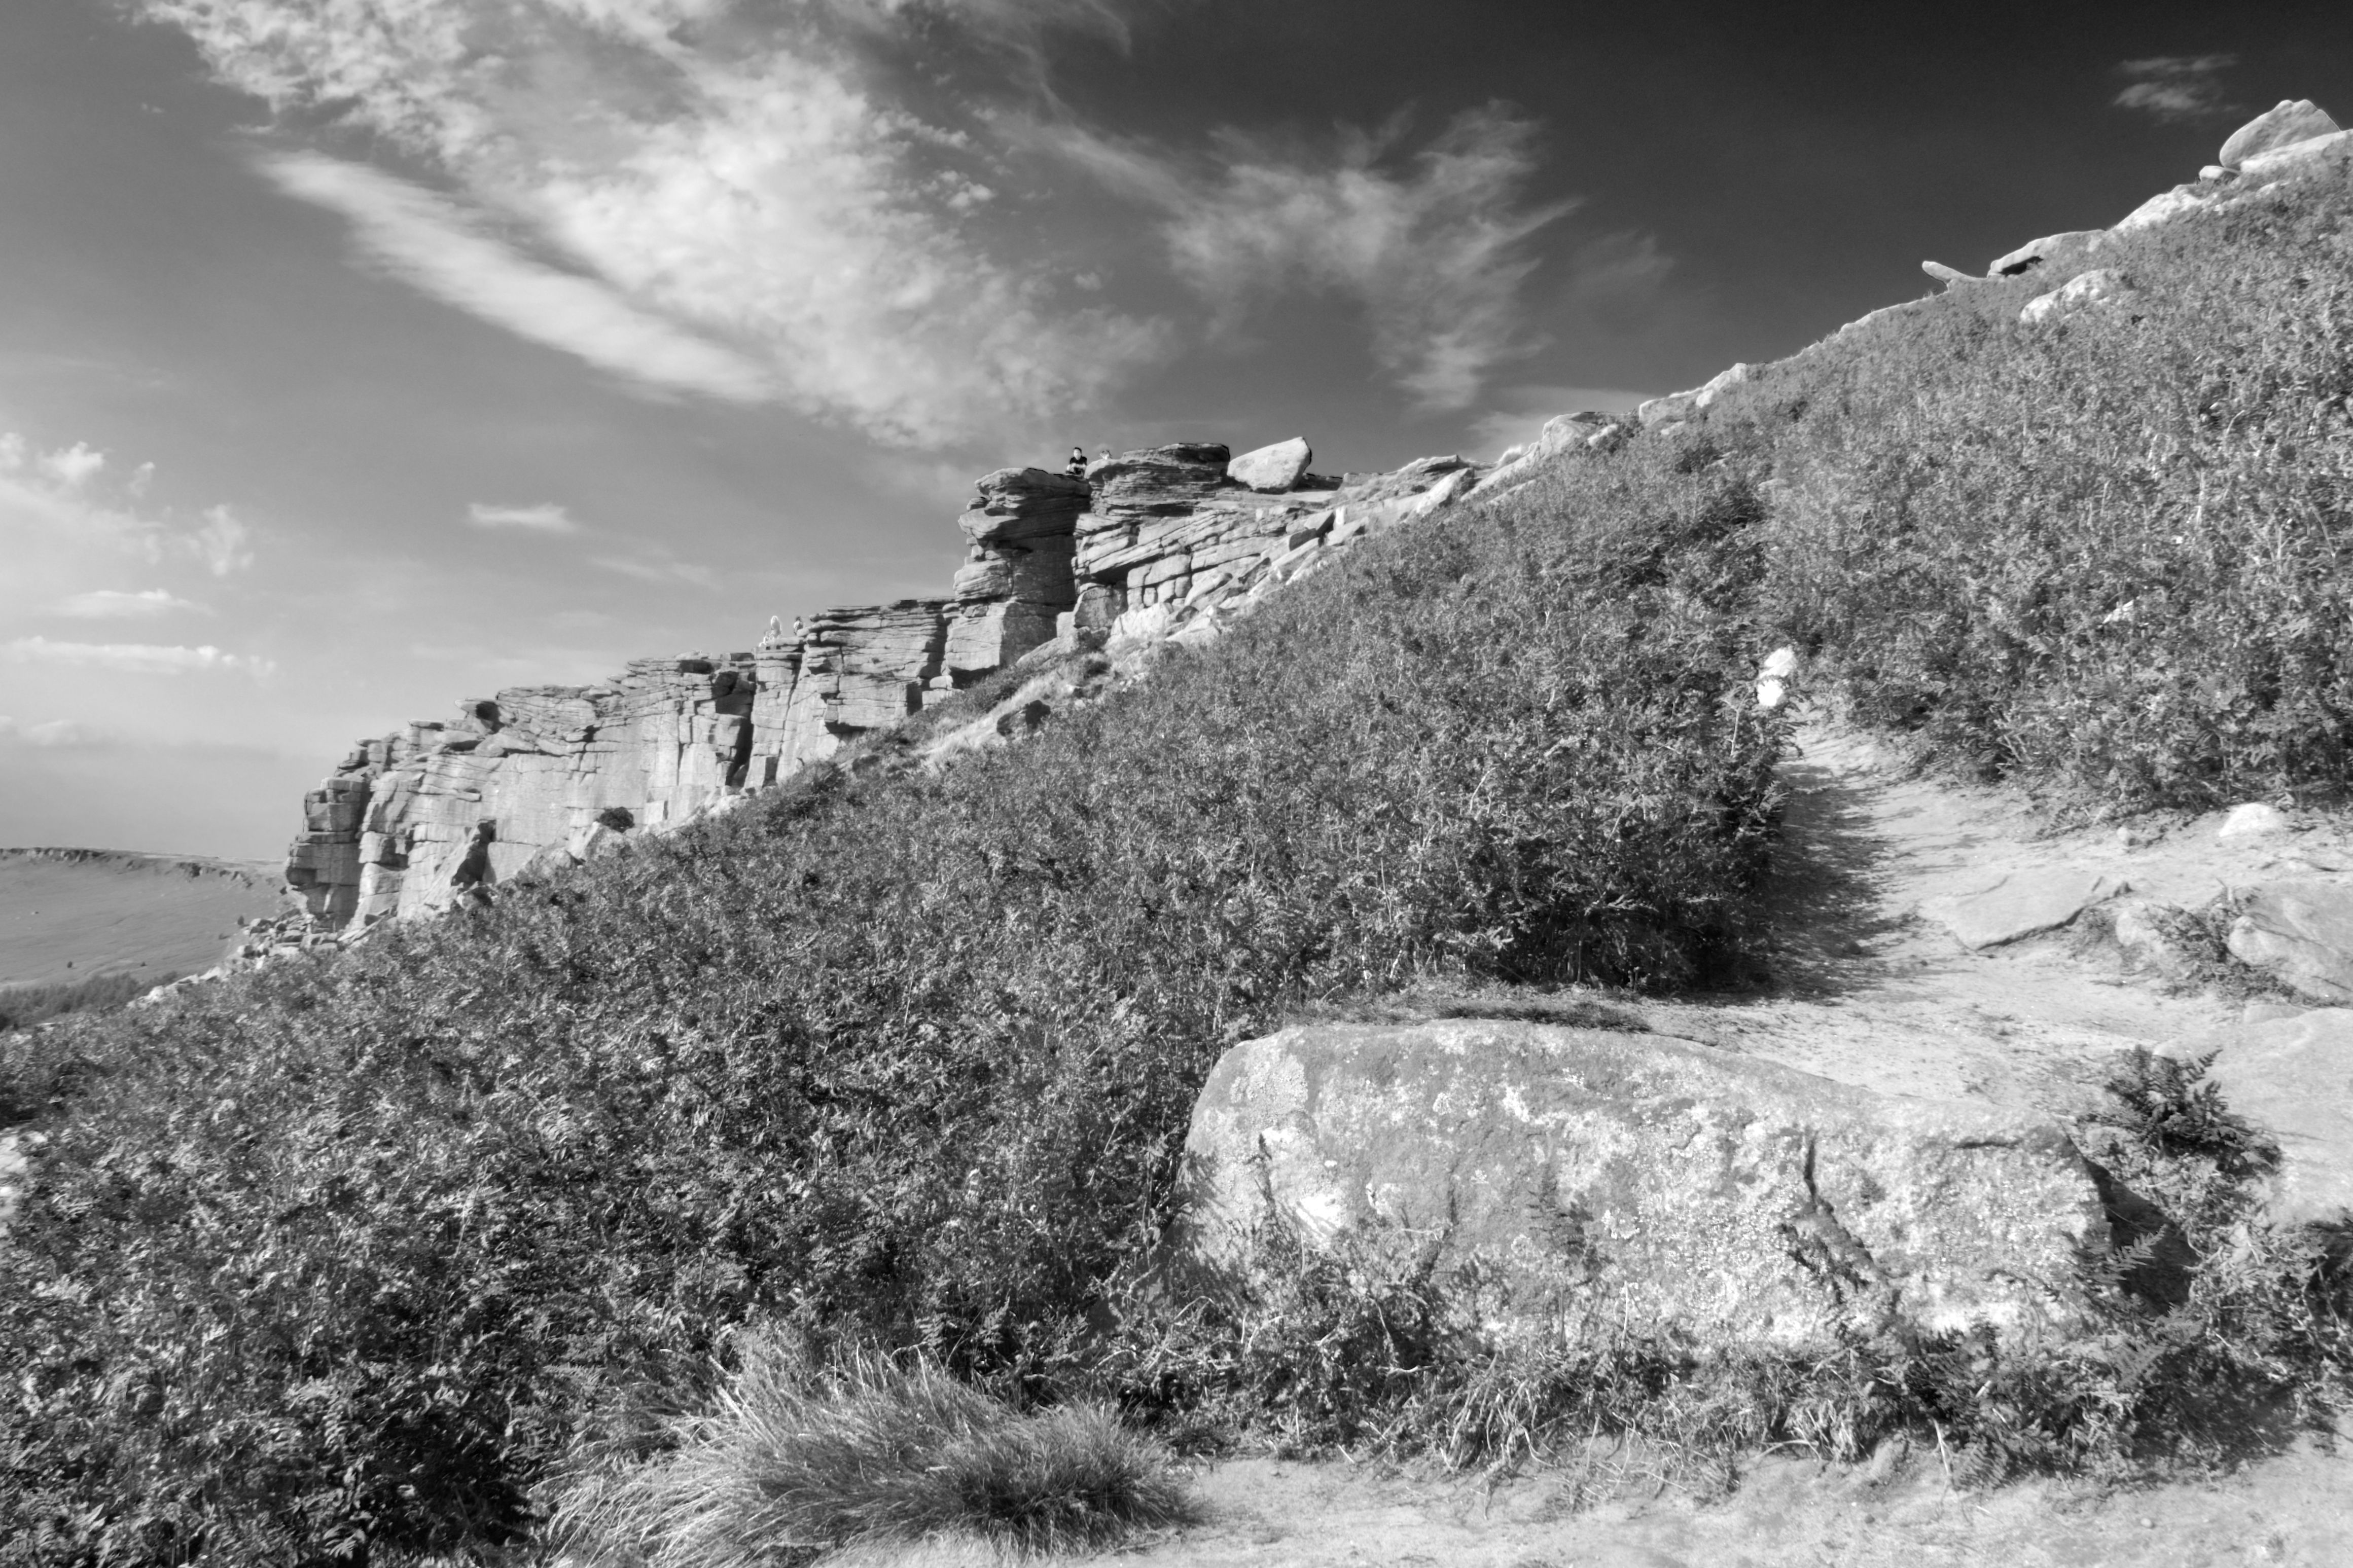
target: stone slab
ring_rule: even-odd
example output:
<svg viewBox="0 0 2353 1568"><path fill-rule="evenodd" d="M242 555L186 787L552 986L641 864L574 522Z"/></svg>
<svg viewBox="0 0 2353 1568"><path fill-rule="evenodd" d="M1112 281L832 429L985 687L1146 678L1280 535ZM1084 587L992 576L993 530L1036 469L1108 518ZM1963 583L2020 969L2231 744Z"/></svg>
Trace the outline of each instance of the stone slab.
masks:
<svg viewBox="0 0 2353 1568"><path fill-rule="evenodd" d="M1926 903L1922 911L1951 932L1966 947L1975 952L2008 943L2069 924L2088 907L2126 890L2126 884L2105 873L2079 868L2061 867L2010 872L1989 887Z"/></svg>
<svg viewBox="0 0 2353 1568"><path fill-rule="evenodd" d="M2342 1220L2353 1212L2353 1009L2331 1007L2247 1024L2223 1047L2208 1073L2229 1106L2275 1139L2284 1158L2266 1208L2274 1223L2288 1225Z"/></svg>
<svg viewBox="0 0 2353 1568"><path fill-rule="evenodd" d="M2353 1004L2353 889L2335 882L2302 880L2275 883L2258 888L2228 935L2229 951L2242 962L2269 973L2300 994L2331 1005Z"/></svg>
<svg viewBox="0 0 2353 1568"><path fill-rule="evenodd" d="M1252 1233L1279 1207L1313 1244L1366 1231L1434 1247L1440 1269L1473 1264L1486 1283L1477 1309L1489 1329L1553 1332L1601 1320L1702 1334L1709 1342L1815 1346L1899 1319L1926 1330L2029 1331L2078 1321L2075 1271L2080 1250L2107 1246L2107 1221L2092 1172L2058 1126L2030 1114L1987 1105L1885 1097L1737 1054L1664 1037L1488 1020L1454 1020L1407 1026L1323 1026L1291 1029L1229 1050L1198 1097L1186 1146L1198 1179L1180 1234L1192 1257L1217 1267L1249 1268Z"/></svg>

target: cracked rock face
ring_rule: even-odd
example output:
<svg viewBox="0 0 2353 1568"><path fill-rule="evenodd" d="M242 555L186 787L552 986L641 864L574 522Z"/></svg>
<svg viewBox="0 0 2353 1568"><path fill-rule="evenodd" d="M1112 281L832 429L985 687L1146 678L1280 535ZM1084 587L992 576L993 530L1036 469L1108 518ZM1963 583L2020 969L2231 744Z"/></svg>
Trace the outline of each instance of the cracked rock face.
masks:
<svg viewBox="0 0 2353 1568"><path fill-rule="evenodd" d="M1179 1235L1196 1260L1248 1268L1251 1234L1275 1205L1314 1242L1369 1230L1437 1251L1440 1271L1475 1263L1477 1284L1457 1296L1492 1333L1557 1333L1560 1323L1627 1322L1719 1345L1823 1347L1847 1330L2065 1331L2079 1322L2078 1258L2108 1247L2109 1227L2093 1171L2055 1123L1994 1106L1882 1096L1714 1047L1662 1037L1511 1022L1453 1020L1406 1026L1324 1026L1291 1029L1228 1051L1198 1100L1187 1145L1198 1176Z"/></svg>

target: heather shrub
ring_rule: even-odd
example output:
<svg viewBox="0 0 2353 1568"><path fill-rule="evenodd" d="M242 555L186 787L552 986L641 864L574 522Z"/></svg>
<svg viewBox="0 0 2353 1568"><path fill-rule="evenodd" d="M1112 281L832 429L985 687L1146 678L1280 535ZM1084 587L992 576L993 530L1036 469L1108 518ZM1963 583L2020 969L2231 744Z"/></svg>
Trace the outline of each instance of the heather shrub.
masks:
<svg viewBox="0 0 2353 1568"><path fill-rule="evenodd" d="M2342 797L2353 721L2353 241L2344 228L2353 200L2339 166L2304 182L2116 241L2085 262L2121 273L2137 289L2126 301L2035 327L2016 320L2024 300L2064 281L2064 274L1970 286L1812 352L1750 391L1745 413L1775 445L1780 465L1770 553L1775 614L1822 665L1855 717L1914 737L1930 755L1976 773L2050 785L2094 808L2206 807L2237 799Z"/></svg>
<svg viewBox="0 0 2353 1568"><path fill-rule="evenodd" d="M480 1549L529 1530L532 1489L602 1411L646 1388L693 1387L739 1324L771 1321L813 1345L907 1349L1018 1400L1050 1395L1088 1354L1104 1289L1166 1218L1189 1104L1218 1054L1293 1005L1452 975L1675 988L1723 971L1740 952L1742 896L1764 862L1779 721L1754 710L1758 502L1746 458L1655 447L1557 479L1509 509L1398 530L1286 594L1205 653L1171 652L1149 681L938 777L824 768L738 812L455 918L388 931L332 963L300 960L102 1021L62 1025L42 1048L43 1084L69 1085L0 1266L0 1341L18 1375L6 1397L0 1562L352 1559Z"/></svg>

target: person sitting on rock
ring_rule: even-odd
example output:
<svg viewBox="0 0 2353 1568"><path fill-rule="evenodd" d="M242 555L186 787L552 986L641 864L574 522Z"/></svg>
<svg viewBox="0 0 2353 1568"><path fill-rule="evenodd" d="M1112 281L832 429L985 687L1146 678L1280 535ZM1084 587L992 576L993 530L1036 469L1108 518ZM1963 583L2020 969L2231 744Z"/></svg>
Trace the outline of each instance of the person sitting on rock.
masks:
<svg viewBox="0 0 2353 1568"><path fill-rule="evenodd" d="M478 825L473 838L452 877L450 885L457 892L456 902L487 905L491 902L489 889L491 875L490 845L495 840L495 827L493 822L484 821Z"/></svg>
<svg viewBox="0 0 2353 1568"><path fill-rule="evenodd" d="M1083 477L1087 466L1087 462L1082 447L1073 445L1066 468L1066 474L1071 477Z"/></svg>

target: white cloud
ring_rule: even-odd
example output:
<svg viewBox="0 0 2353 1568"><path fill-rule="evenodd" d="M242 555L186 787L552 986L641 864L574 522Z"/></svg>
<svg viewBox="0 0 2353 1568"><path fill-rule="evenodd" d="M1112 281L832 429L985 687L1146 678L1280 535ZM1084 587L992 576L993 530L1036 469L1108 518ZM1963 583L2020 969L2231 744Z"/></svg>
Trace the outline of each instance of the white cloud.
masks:
<svg viewBox="0 0 2353 1568"><path fill-rule="evenodd" d="M528 506L506 506L475 502L469 506L469 519L474 525L488 528L511 528L554 534L572 534L581 531L581 526L561 504L548 503Z"/></svg>
<svg viewBox="0 0 2353 1568"><path fill-rule="evenodd" d="M105 455L78 441L73 447L47 453L37 459L38 469L66 489L77 489L105 467Z"/></svg>
<svg viewBox="0 0 2353 1568"><path fill-rule="evenodd" d="M72 595L58 605L57 613L76 618L143 618L175 612L209 613L205 606L159 589L132 592L100 590Z"/></svg>
<svg viewBox="0 0 2353 1568"><path fill-rule="evenodd" d="M17 433L0 433L0 546L22 554L38 542L48 550L132 555L156 564L175 560L202 563L216 577L248 569L253 561L249 529L224 505L207 509L195 527L150 516L134 508L153 482L153 464L142 464L110 499L97 480L108 464L106 455L81 443L44 453Z"/></svg>
<svg viewBox="0 0 2353 1568"><path fill-rule="evenodd" d="M56 641L36 636L0 644L0 657L19 663L57 664L120 673L175 675L195 672L233 672L259 677L274 673L275 663L264 658L225 652L210 645L196 647L138 644L98 644Z"/></svg>
<svg viewBox="0 0 2353 1568"><path fill-rule="evenodd" d="M1157 151L1065 130L1049 138L1113 186L1165 212L1164 235L1177 270L1220 310L1237 314L1262 297L1302 287L1336 291L1357 300L1365 310L1377 362L1427 408L1461 408L1472 401L1492 368L1540 346L1523 319L1519 289L1536 263L1525 242L1575 204L1528 205L1524 191L1535 166L1533 122L1498 105L1458 115L1435 139L1409 156L1400 155L1400 125L1375 133L1345 132L1335 150L1319 154L1282 150L1231 132L1220 140L1220 169L1204 174Z"/></svg>
<svg viewBox="0 0 2353 1568"><path fill-rule="evenodd" d="M2218 79L2220 73L2237 62L2235 55L2217 54L2193 57L2158 57L2124 61L2116 68L2119 74L2134 79L2112 101L2114 106L2146 112L2164 121L2191 121L2232 111Z"/></svg>
<svg viewBox="0 0 2353 1568"><path fill-rule="evenodd" d="M285 110L325 110L428 162L457 188L449 197L356 165L304 153L267 163L282 189L345 215L375 262L440 299L650 386L781 404L839 418L881 438L935 446L1007 431L1092 400L1167 343L1164 326L1078 301L1035 225L978 220L1000 203L1009 150L994 141L987 100L1024 90L1042 28L1077 25L1117 32L1119 9L1092 0L809 0L784 6L707 0L140 0L146 14L186 30L223 79ZM527 255L523 241L565 258L569 271ZM953 61L942 38L967 41Z"/></svg>
<svg viewBox="0 0 2353 1568"><path fill-rule="evenodd" d="M758 363L635 307L606 284L533 261L483 231L476 220L446 198L362 165L310 154L268 157L260 166L287 193L340 212L352 221L364 251L396 276L426 292L513 331L649 387L693 392L737 402L760 402L775 392L770 376Z"/></svg>
<svg viewBox="0 0 2353 1568"><path fill-rule="evenodd" d="M249 543L250 531L224 505L216 505L203 512L204 522L194 533L190 546L214 576L222 576L251 567L253 557Z"/></svg>

